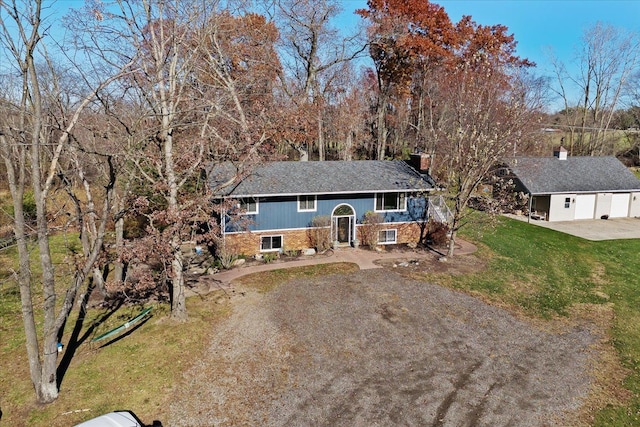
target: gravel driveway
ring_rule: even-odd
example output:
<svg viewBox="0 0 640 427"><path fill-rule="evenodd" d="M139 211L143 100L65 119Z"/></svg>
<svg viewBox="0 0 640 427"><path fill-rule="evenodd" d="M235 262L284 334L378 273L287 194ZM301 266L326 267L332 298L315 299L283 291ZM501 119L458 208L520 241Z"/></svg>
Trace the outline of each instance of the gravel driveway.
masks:
<svg viewBox="0 0 640 427"><path fill-rule="evenodd" d="M209 354L185 373L182 383L177 386L167 426L396 426L527 426L566 425L565 415L577 410L589 389L588 364L590 345L598 339L587 329L576 329L560 334L541 331L501 310L472 297L443 288L404 278L389 269L377 269L346 274L311 278L287 283L264 295L250 290L235 298L233 315L213 331Z"/></svg>

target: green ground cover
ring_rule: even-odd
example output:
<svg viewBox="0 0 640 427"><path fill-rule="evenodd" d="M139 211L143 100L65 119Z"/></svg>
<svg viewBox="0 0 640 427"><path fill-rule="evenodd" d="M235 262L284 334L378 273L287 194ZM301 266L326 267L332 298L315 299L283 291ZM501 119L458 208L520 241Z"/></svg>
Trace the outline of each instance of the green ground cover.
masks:
<svg viewBox="0 0 640 427"><path fill-rule="evenodd" d="M479 293L491 300L520 308L531 315L546 318L566 315L571 306L581 303L601 304L612 303L615 316L614 326L610 332L611 339L620 358L629 373L624 382L624 386L630 393L631 397L625 406L610 406L596 413L594 426L640 426L640 326L640 275L636 272L640 262L640 239L605 241L593 242L515 220L501 218L496 228L470 228L465 231L466 236L480 243L480 256L488 259L488 271L448 279L451 286Z"/></svg>
<svg viewBox="0 0 640 427"><path fill-rule="evenodd" d="M147 424L156 419L165 420L172 386L178 383L184 370L207 350L208 333L229 311L227 296L222 291L188 299L189 321L183 324L172 323L167 316L168 306L154 303L153 315L145 324L129 335L103 348L85 343L78 348L63 381L60 397L55 403L42 407L35 404L28 374L18 292L10 274L15 265L15 251L0 251L0 381L0 404L3 425L20 426L67 426L107 411L122 408L132 408ZM612 303L616 318L610 334L618 355L629 373L623 384L631 396L623 406L609 406L595 414L595 426L623 426L640 425L640 280L636 270L640 262L640 240L591 242L514 220L500 219L492 226L468 226L463 237L477 243L479 250L474 256L486 263L484 270L462 275L431 274L424 279L466 291L503 306L509 306L543 322L567 315L573 306L581 303L598 304ZM242 281L249 286L252 279L261 291L267 292L278 283L300 275L318 275L337 272L346 268L327 265L265 273ZM97 326L90 338L117 326L141 311L141 307L120 307ZM69 274L67 259L69 240L59 235L53 246L60 279ZM83 322L82 333L108 313L94 308ZM73 316L67 324L66 337L70 335L76 320ZM34 272L37 268L37 249L33 248Z"/></svg>

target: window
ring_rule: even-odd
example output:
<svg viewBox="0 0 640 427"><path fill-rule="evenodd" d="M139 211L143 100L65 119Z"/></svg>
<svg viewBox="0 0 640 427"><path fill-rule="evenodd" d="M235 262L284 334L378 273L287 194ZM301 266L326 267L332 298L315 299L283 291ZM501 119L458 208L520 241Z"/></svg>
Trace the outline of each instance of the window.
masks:
<svg viewBox="0 0 640 427"><path fill-rule="evenodd" d="M261 246L260 250L263 252L278 251L282 248L282 235L276 236L261 236Z"/></svg>
<svg viewBox="0 0 640 427"><path fill-rule="evenodd" d="M316 211L316 196L299 196L298 199L298 211L303 212L307 212Z"/></svg>
<svg viewBox="0 0 640 427"><path fill-rule="evenodd" d="M566 208L570 208L570 204L571 200L568 196L566 199L565 197L564 207Z"/></svg>
<svg viewBox="0 0 640 427"><path fill-rule="evenodd" d="M391 244L396 243L396 237L397 231L394 229L391 229L387 230L380 230L378 233L378 243L383 244Z"/></svg>
<svg viewBox="0 0 640 427"><path fill-rule="evenodd" d="M258 203L257 199L251 198L246 198L244 199L240 199L239 203L239 207L243 212L243 214L257 214L258 212Z"/></svg>
<svg viewBox="0 0 640 427"><path fill-rule="evenodd" d="M406 193L382 193L376 195L375 211L399 211L406 210Z"/></svg>

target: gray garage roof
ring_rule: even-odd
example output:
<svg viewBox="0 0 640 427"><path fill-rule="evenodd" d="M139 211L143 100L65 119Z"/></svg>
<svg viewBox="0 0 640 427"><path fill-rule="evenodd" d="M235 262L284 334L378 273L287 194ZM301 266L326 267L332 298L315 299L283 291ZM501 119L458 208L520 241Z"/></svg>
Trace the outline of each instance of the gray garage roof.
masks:
<svg viewBox="0 0 640 427"><path fill-rule="evenodd" d="M363 161L314 161L300 162L292 161L270 162L257 167L243 179L219 191L217 195L238 197L280 195L315 195L322 194L406 191L421 191L433 189L434 183L428 175L421 174L403 161ZM233 165L226 163L214 167L209 174L210 186L215 189L235 175L237 171Z"/></svg>
<svg viewBox="0 0 640 427"><path fill-rule="evenodd" d="M605 157L569 157L565 160L561 160L555 157L537 158L514 158L507 160L508 166L515 175L531 194L577 193L594 192L620 192L633 190L640 191L640 181L615 157L609 156Z"/></svg>

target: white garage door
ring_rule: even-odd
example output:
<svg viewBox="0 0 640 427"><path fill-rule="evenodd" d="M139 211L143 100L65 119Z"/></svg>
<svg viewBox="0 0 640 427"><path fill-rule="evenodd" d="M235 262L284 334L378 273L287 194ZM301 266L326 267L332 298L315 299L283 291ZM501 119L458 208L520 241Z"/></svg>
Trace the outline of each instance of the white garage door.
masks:
<svg viewBox="0 0 640 427"><path fill-rule="evenodd" d="M594 214L596 198L596 194L587 194L585 195L576 195L575 202L575 219L594 219Z"/></svg>
<svg viewBox="0 0 640 427"><path fill-rule="evenodd" d="M613 194L612 199L611 206L611 210L610 217L627 217L629 210L629 193L623 194Z"/></svg>

